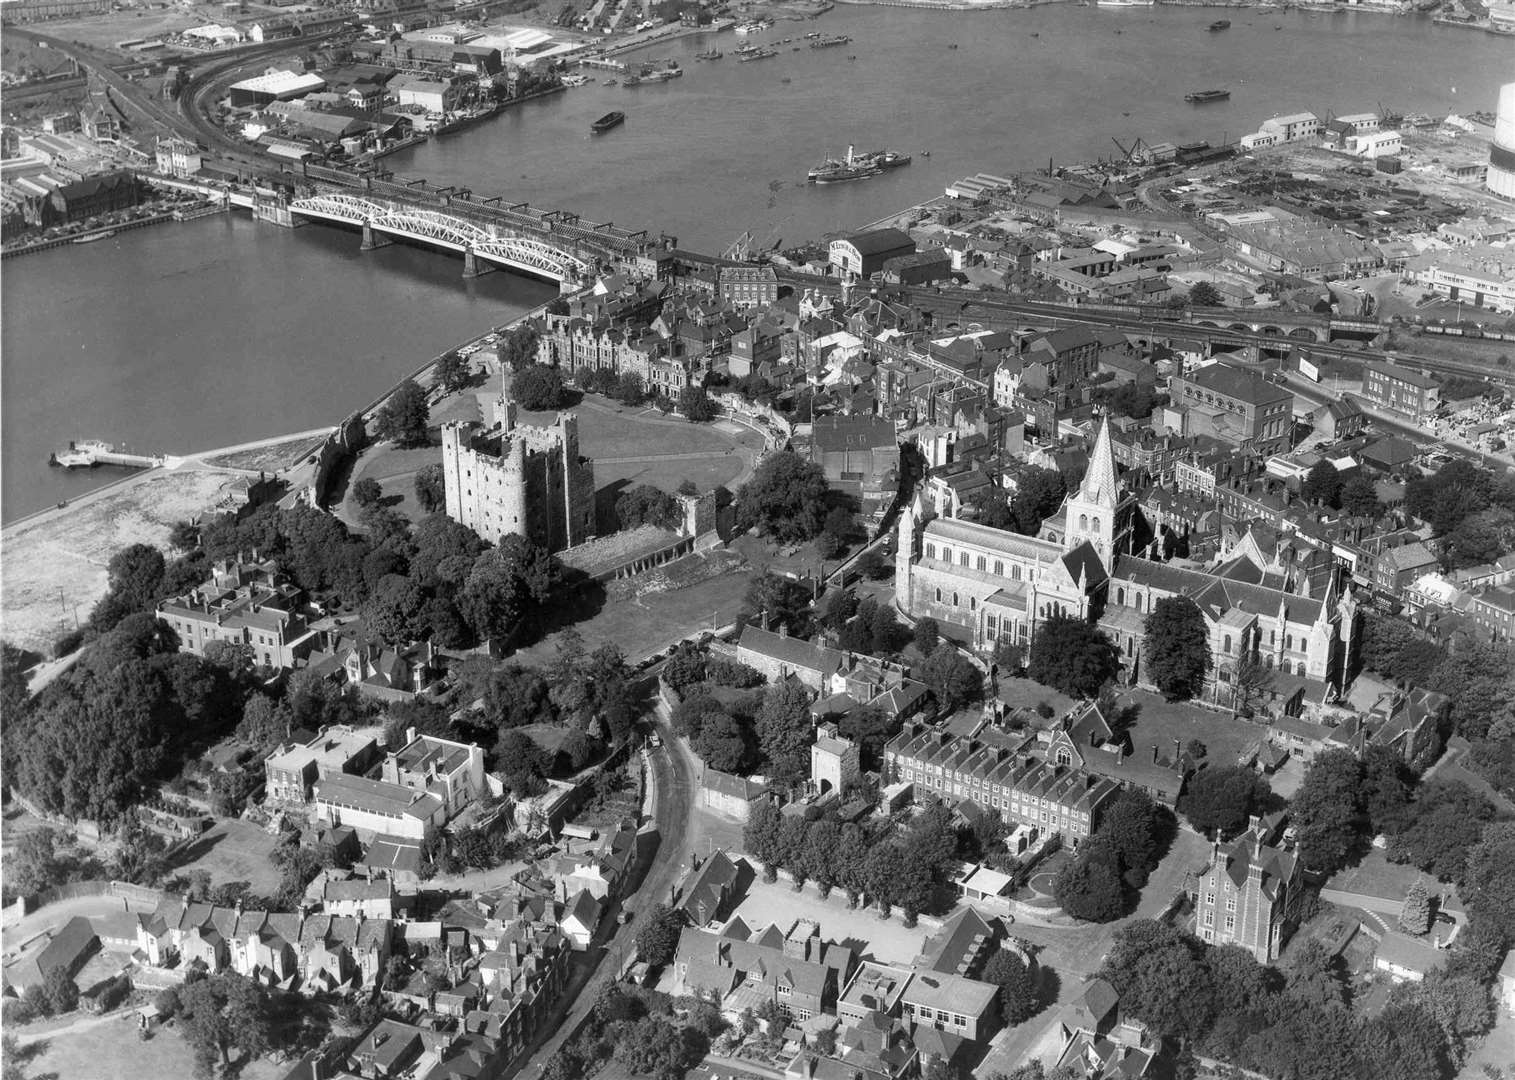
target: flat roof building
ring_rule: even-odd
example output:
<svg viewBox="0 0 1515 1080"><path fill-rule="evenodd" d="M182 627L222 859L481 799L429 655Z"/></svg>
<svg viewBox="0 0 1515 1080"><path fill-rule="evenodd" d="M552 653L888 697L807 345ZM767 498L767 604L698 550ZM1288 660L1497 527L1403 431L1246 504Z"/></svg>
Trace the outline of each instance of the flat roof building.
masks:
<svg viewBox="0 0 1515 1080"><path fill-rule="evenodd" d="M294 99L324 88L327 82L319 76L311 73L299 73L283 70L276 70L232 84L229 88L231 106L262 105L275 101L285 101Z"/></svg>

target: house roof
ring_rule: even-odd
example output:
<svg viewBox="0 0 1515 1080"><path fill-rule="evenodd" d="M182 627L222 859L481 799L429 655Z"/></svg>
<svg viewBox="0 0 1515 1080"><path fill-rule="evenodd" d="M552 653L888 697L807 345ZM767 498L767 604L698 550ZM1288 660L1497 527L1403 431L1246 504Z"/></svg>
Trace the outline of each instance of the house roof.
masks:
<svg viewBox="0 0 1515 1080"><path fill-rule="evenodd" d="M1415 971L1423 974L1444 966L1448 959L1448 951L1436 948L1430 940L1416 938L1392 929L1384 935L1375 952L1375 960L1409 971Z"/></svg>
<svg viewBox="0 0 1515 1080"><path fill-rule="evenodd" d="M913 248L914 242L907 234L893 227L850 234L843 239L855 248L861 256L876 255L904 248Z"/></svg>

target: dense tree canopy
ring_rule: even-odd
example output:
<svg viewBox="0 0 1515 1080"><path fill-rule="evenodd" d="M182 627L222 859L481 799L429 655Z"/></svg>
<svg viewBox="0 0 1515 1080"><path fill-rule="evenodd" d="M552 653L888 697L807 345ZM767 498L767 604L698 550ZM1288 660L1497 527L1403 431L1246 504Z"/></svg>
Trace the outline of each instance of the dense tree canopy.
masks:
<svg viewBox="0 0 1515 1080"><path fill-rule="evenodd" d="M810 774L809 746L813 740L813 728L809 708L812 695L803 685L793 681L784 681L768 688L757 716L756 731L761 751L768 764L771 778L783 783L799 783Z"/></svg>
<svg viewBox="0 0 1515 1080"><path fill-rule="evenodd" d="M1168 700L1187 700L1200 694L1212 663L1207 628L1203 614L1193 601L1183 596L1171 596L1156 601L1145 622L1143 654L1147 675Z"/></svg>
<svg viewBox="0 0 1515 1080"><path fill-rule="evenodd" d="M1031 467L1017 473L1017 488L1010 502L1011 528L1017 533L1034 536L1039 530L1043 520L1057 511L1062 504L1067 489L1063 476L1056 470Z"/></svg>
<svg viewBox="0 0 1515 1080"><path fill-rule="evenodd" d="M507 641L524 627L531 626L559 580L561 572L557 559L518 535L504 537L499 546L480 555L469 572L458 599L459 608L480 637Z"/></svg>
<svg viewBox="0 0 1515 1080"><path fill-rule="evenodd" d="M429 441L429 410L425 393L413 379L405 379L395 390L379 409L375 417L375 436L382 440L390 440L401 446L425 446Z"/></svg>
<svg viewBox="0 0 1515 1080"><path fill-rule="evenodd" d="M618 520L623 529L631 529L646 523L674 530L682 523L682 507L678 500L666 492L651 485L643 484L629 489L617 498L615 508Z"/></svg>
<svg viewBox="0 0 1515 1080"><path fill-rule="evenodd" d="M949 643L942 642L931 652L917 669L916 674L930 689L943 709L952 712L983 697L984 675L959 650Z"/></svg>
<svg viewBox="0 0 1515 1080"><path fill-rule="evenodd" d="M566 403L566 393L561 375L557 368L535 363L529 363L517 369L511 383L511 397L524 409L531 411L542 411L560 408Z"/></svg>
<svg viewBox="0 0 1515 1080"><path fill-rule="evenodd" d="M769 455L757 468L750 479L737 491L736 516L740 526L751 528L782 543L793 543L812 538L822 531L828 510L829 487L821 467L789 451Z"/></svg>
<svg viewBox="0 0 1515 1080"><path fill-rule="evenodd" d="M1179 804L1179 810L1195 830L1209 837L1218 830L1226 838L1233 837L1246 826L1250 815L1264 813L1271 798L1271 790L1266 781L1250 768L1239 766L1212 766L1200 770L1188 783Z"/></svg>
<svg viewBox="0 0 1515 1080"><path fill-rule="evenodd" d="M1030 678L1074 697L1093 697L1115 674L1117 666L1116 651L1105 634L1092 624L1076 617L1054 615L1041 624L1032 642L1027 673Z"/></svg>

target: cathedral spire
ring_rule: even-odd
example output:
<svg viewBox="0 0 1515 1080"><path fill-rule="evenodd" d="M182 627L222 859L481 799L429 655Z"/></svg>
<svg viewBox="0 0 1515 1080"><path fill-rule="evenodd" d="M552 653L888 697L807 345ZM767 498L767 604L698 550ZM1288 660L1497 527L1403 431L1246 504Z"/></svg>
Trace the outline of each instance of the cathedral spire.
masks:
<svg viewBox="0 0 1515 1080"><path fill-rule="evenodd" d="M1081 487L1081 498L1088 503L1115 506L1120 499L1107 413L1102 419L1100 428Z"/></svg>

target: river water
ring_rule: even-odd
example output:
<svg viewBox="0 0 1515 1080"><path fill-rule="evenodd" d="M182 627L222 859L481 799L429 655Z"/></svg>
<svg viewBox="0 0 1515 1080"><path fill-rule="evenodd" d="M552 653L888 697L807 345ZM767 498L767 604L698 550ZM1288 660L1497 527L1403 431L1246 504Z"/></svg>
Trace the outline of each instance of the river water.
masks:
<svg viewBox="0 0 1515 1080"><path fill-rule="evenodd" d="M940 13L909 9L844 7L813 23L781 23L758 40L769 43L813 29L852 36L847 47L793 51L753 64L734 63L735 34L695 36L654 47L644 56L677 58L687 71L681 80L630 89L593 84L521 106L483 124L386 159L394 171L674 235L686 246L717 252L748 229L758 241L790 243L862 224L939 193L948 182L981 171L1000 173L1114 153L1119 142L1233 138L1282 112L1493 110L1497 85L1515 79L1515 51L1508 40L1410 18L1177 8L1118 10L1058 5L1019 11ZM102 437L144 451L194 451L332 423L441 350L544 301L553 287L502 272L464 282L458 258L399 245L359 254L356 235L315 225L292 231L223 215L8 261L3 278L3 519L8 521L111 479L108 472L69 475L45 465L48 454L75 437ZM817 188L803 183L807 167L849 144L915 153L913 165L866 182ZM1230 87L1231 101L1197 108L1182 101L1186 90ZM627 112L627 123L602 137L588 135L589 122L613 108ZM712 64L692 59L713 43L728 55ZM1213 35L1203 28L1221 13L1234 25Z"/></svg>

